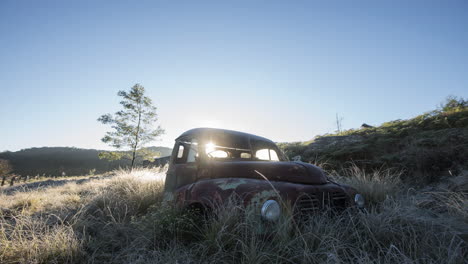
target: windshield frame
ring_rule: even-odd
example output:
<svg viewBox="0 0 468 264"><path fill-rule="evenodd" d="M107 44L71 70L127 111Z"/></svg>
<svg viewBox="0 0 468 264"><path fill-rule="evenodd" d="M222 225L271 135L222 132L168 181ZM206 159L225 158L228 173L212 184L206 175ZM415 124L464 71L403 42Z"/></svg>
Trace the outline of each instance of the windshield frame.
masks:
<svg viewBox="0 0 468 264"><path fill-rule="evenodd" d="M200 147L198 149L198 155L204 159L209 160L224 162L234 162L238 161L255 162L282 162L289 161L285 155L277 145L273 142L268 140L253 139L249 136L247 140L248 142L249 148L245 148L227 147L222 144L217 143L210 140L199 140ZM230 154L233 154L226 150L236 151L240 154L241 153L249 153L251 158L243 158L239 157L231 158L222 158L210 157L206 151L206 145L211 144L213 148L212 152L218 150L224 150ZM257 150L267 148L276 152L279 160L262 160L254 157ZM256 141L261 144L265 148L257 148L252 145L252 141Z"/></svg>

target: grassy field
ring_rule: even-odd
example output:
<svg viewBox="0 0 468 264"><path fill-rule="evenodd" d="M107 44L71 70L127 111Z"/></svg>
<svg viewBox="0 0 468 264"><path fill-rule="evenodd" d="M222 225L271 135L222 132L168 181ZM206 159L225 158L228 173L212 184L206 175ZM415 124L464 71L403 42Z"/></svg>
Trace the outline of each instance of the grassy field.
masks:
<svg viewBox="0 0 468 264"><path fill-rule="evenodd" d="M94 178L87 181L71 181L39 187L21 188L9 193L5 187L0 191L0 263L228 263L466 263L468 255L467 246L468 206L466 189L462 183L468 176L467 172L457 177L452 177L422 189L414 189L404 185L399 179L399 174L391 170L384 170L366 173L355 167L340 175L331 175L335 180L348 183L366 195L369 205L366 212L349 211L339 215L325 214L315 215L305 222L298 223L287 213L278 223L266 226L252 213L233 205L218 209L213 217L202 223L189 215L162 203L163 174L157 170L115 171L112 177Z"/></svg>

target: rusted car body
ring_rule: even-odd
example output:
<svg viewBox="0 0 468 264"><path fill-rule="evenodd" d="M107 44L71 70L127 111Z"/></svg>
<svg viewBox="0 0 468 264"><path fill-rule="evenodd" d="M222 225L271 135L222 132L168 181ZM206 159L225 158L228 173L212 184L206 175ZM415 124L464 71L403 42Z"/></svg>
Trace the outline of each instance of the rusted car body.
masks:
<svg viewBox="0 0 468 264"><path fill-rule="evenodd" d="M313 211L318 211L328 208L342 209L354 206L363 207L364 203L363 197L359 194L353 188L330 181L321 169L311 164L288 160L274 142L268 139L254 135L230 130L206 128L197 128L188 131L179 136L176 140L166 177L165 190L166 200L173 200L178 206L210 209L225 202L233 196L237 197L244 206L258 208L262 217L268 220L276 220L281 213L280 200L289 204L299 214L307 214Z"/></svg>

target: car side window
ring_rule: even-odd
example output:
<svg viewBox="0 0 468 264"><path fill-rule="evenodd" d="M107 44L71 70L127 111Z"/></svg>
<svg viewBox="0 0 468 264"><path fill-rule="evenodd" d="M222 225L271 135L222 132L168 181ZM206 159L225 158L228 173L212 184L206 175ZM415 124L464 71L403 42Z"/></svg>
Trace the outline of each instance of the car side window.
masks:
<svg viewBox="0 0 468 264"><path fill-rule="evenodd" d="M196 162L196 160L198 156L198 145L196 141L179 141L177 148L177 154L175 163L179 164Z"/></svg>
<svg viewBox="0 0 468 264"><path fill-rule="evenodd" d="M179 146L177 157L179 159L183 158L184 148L184 147L181 143Z"/></svg>
<svg viewBox="0 0 468 264"><path fill-rule="evenodd" d="M261 150L257 150L255 154L255 157L260 160L264 160L269 161L267 160L275 161L279 161L279 158L275 150L271 149L259 149Z"/></svg>
<svg viewBox="0 0 468 264"><path fill-rule="evenodd" d="M188 163L193 162L195 162L197 157L198 157L198 145L193 143L189 145L189 148L187 160Z"/></svg>
<svg viewBox="0 0 468 264"><path fill-rule="evenodd" d="M176 163L178 164L185 163L187 158L185 153L186 151L186 146L184 144L180 143L178 146L177 154L175 162Z"/></svg>
<svg viewBox="0 0 468 264"><path fill-rule="evenodd" d="M268 150L270 151L270 160L273 161L279 161L279 158L276 151L272 149Z"/></svg>

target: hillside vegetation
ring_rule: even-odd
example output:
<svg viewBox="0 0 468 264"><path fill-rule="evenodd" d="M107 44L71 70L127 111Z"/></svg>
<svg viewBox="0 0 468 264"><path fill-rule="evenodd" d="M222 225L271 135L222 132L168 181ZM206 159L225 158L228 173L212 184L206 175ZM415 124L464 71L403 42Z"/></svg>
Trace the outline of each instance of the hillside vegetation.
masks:
<svg viewBox="0 0 468 264"><path fill-rule="evenodd" d="M412 180L419 179L425 182L435 180L444 175L457 174L468 167L468 101L463 99L449 98L446 103L437 110L406 120L397 120L388 122L376 127L346 130L340 133L323 135L307 142L281 143L280 146L290 158L300 155L303 161L319 164L328 170L342 171L350 167L355 166L368 171L385 168L392 168L403 172L405 178L411 176Z"/></svg>
<svg viewBox="0 0 468 264"><path fill-rule="evenodd" d="M123 167L124 168L130 165L130 160L124 159L111 161L99 158L99 154L101 150L64 147L44 147L40 148L31 148L13 152L0 152L0 159L9 160L12 165L14 174L25 176L29 175L32 176L38 175L53 176L61 176L63 172L67 175L86 175L93 171L93 173L102 173ZM172 149L164 147L149 147L146 148L163 156L170 155ZM141 160L136 161L141 164Z"/></svg>

